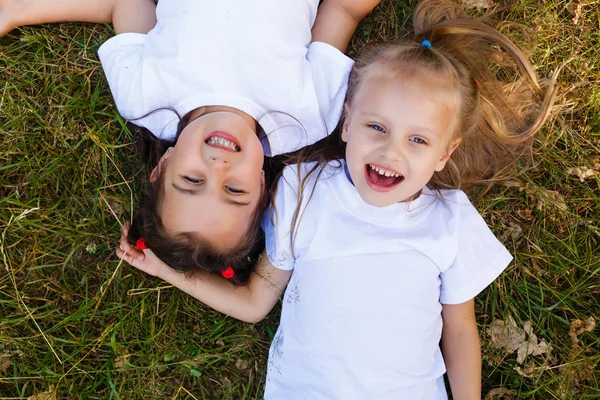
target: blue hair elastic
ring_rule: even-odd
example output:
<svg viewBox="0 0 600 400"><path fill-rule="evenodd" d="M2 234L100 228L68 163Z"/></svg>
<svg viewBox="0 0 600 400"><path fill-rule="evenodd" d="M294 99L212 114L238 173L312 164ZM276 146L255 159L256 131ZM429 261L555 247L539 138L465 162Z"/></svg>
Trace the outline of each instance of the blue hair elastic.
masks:
<svg viewBox="0 0 600 400"><path fill-rule="evenodd" d="M426 47L431 49L432 47L431 42L427 40L423 40L420 44L421 47Z"/></svg>

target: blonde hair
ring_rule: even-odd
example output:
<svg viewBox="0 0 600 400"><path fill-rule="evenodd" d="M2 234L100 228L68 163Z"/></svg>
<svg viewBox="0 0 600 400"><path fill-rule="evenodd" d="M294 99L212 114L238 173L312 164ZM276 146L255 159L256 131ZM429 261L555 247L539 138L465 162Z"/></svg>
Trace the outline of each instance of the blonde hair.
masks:
<svg viewBox="0 0 600 400"><path fill-rule="evenodd" d="M442 0L423 0L416 7L413 18L414 32L414 41L379 42L366 45L356 62L349 81L347 96L347 102L350 106L366 72L375 64L383 67L408 79L418 70L425 70L449 82L458 95L455 137L463 139L450 158L444 170L435 173L428 186L433 189L457 189L468 190L475 185L483 184L488 187L497 183L508 183L531 164L532 148L536 135L552 114L557 89L554 78L541 83L526 56L511 40L493 28L480 21L466 18L460 5ZM424 40L428 40L432 46L419 45ZM502 81L507 76L511 78L509 82Z"/></svg>
<svg viewBox="0 0 600 400"><path fill-rule="evenodd" d="M443 170L435 173L427 186L433 189L461 189L467 191L478 185L488 188L495 184L508 184L532 164L533 145L537 134L552 115L557 89L554 77L541 82L524 53L506 36L481 21L467 18L461 6L446 0L421 0L416 8L413 17L414 32L412 40L368 43L356 61L349 80L346 102L350 109L365 75L374 64L408 79L418 71L428 71L450 83L448 90L456 92L456 116L454 136L461 138L461 143L451 156ZM315 185L327 163L344 158L345 144L338 133L300 151L290 162L298 164L317 161L303 177L298 176L298 204L294 214L291 229L292 248L302 214L300 210L305 191L309 190L308 202L315 189L306 189L310 176L316 173ZM428 40L431 46L421 46L422 40Z"/></svg>

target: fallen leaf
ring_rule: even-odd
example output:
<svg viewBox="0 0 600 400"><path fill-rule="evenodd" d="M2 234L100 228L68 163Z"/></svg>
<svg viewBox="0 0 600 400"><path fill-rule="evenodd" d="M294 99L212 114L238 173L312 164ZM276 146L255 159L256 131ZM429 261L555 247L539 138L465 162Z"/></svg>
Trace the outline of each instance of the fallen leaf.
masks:
<svg viewBox="0 0 600 400"><path fill-rule="evenodd" d="M577 176L582 183L586 180L585 179L593 178L599 175L600 171L584 166L580 167L572 168L567 169L567 174Z"/></svg>
<svg viewBox="0 0 600 400"><path fill-rule="evenodd" d="M583 9L583 7L587 5L587 4L580 1L573 1L572 3L567 6L567 9L570 14L573 15L572 21L574 25L578 25Z"/></svg>
<svg viewBox="0 0 600 400"><path fill-rule="evenodd" d="M510 315L506 322L498 319L494 320L487 331L495 348L503 348L510 354L517 352L517 362L522 365L527 355L542 355L551 351L551 346L543 340L538 341L537 337L533 332L531 322L527 321L523 324L523 328L519 327Z"/></svg>
<svg viewBox="0 0 600 400"><path fill-rule="evenodd" d="M226 377L224 377L219 380L223 388L227 391L231 389L232 387L232 382Z"/></svg>
<svg viewBox="0 0 600 400"><path fill-rule="evenodd" d="M494 4L493 0L463 0L463 4L466 10L467 9L484 9L492 7Z"/></svg>
<svg viewBox="0 0 600 400"><path fill-rule="evenodd" d="M596 322L593 317L589 317L587 320L583 321L578 319L571 322L571 326L569 330L569 336L571 337L573 344L579 343L578 336L583 333L587 331L587 332L591 332L595 328Z"/></svg>
<svg viewBox="0 0 600 400"><path fill-rule="evenodd" d="M239 370L247 370L249 366L248 362L245 360L241 359L237 359L235 363L236 368Z"/></svg>
<svg viewBox="0 0 600 400"><path fill-rule="evenodd" d="M491 390L485 395L484 400L495 399L495 398L509 400L515 399L517 398L517 394L514 390L510 390L505 388L495 388Z"/></svg>
<svg viewBox="0 0 600 400"><path fill-rule="evenodd" d="M121 202L116 197L110 196L105 193L100 193L98 200L100 205L101 206L105 206L109 208L114 214L120 214L122 210Z"/></svg>
<svg viewBox="0 0 600 400"><path fill-rule="evenodd" d="M524 377L532 377L534 372L534 370L533 366L527 366L523 368L519 367L521 366L517 366L513 368L518 374Z"/></svg>
<svg viewBox="0 0 600 400"><path fill-rule="evenodd" d="M517 214L523 219L527 221L530 221L534 219L534 217L532 213L532 210L528 208L529 209L523 209L517 210Z"/></svg>
<svg viewBox="0 0 600 400"><path fill-rule="evenodd" d="M221 339L217 339L215 343L217 345L221 347L225 346L225 344L223 340Z"/></svg>
<svg viewBox="0 0 600 400"><path fill-rule="evenodd" d="M10 357L6 356L0 356L0 373L4 373L5 372L9 369L12 364Z"/></svg>
<svg viewBox="0 0 600 400"><path fill-rule="evenodd" d="M526 321L523 325L523 329L527 334L529 338L527 342L520 346L517 350L517 362L522 364L525 359L527 355L541 355L550 352L551 348L543 339L538 342L537 336L533 332L532 327L530 321Z"/></svg>
<svg viewBox="0 0 600 400"><path fill-rule="evenodd" d="M127 361L131 355L129 354L124 354L126 355L119 356L114 359L114 365L115 369L119 371L123 371L124 370L127 363Z"/></svg>
<svg viewBox="0 0 600 400"><path fill-rule="evenodd" d="M509 315L506 322L498 319L494 320L491 325L487 330L488 335L490 335L495 348L504 348L507 352L512 353L517 350L520 344L525 340L526 336L524 331L518 327L512 316Z"/></svg>
<svg viewBox="0 0 600 400"><path fill-rule="evenodd" d="M541 211L546 208L551 208L555 207L562 211L566 211L568 208L566 204L563 196L557 191L549 190L545 188L541 187L537 187L532 185L527 185L525 188L526 192L535 200L537 200L536 208Z"/></svg>
<svg viewBox="0 0 600 400"><path fill-rule="evenodd" d="M55 390L53 385L51 385L48 392L40 392L28 397L27 400L53 400L57 397L56 396Z"/></svg>
<svg viewBox="0 0 600 400"><path fill-rule="evenodd" d="M509 224L512 231L512 233L511 235L513 239L515 239L519 237L523 232L523 230L520 225L512 221Z"/></svg>

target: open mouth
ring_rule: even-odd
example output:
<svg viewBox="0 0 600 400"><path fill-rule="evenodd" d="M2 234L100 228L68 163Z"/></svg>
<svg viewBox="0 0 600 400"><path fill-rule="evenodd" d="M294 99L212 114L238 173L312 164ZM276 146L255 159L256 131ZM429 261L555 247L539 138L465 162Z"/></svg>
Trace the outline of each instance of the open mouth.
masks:
<svg viewBox="0 0 600 400"><path fill-rule="evenodd" d="M369 186L374 190L381 192L385 192L391 190L401 183L405 177L396 171L373 164L367 164L365 167L366 180Z"/></svg>
<svg viewBox="0 0 600 400"><path fill-rule="evenodd" d="M241 149L235 138L231 135L225 132L212 132L209 136L205 141L206 144L210 146L233 152L239 152Z"/></svg>

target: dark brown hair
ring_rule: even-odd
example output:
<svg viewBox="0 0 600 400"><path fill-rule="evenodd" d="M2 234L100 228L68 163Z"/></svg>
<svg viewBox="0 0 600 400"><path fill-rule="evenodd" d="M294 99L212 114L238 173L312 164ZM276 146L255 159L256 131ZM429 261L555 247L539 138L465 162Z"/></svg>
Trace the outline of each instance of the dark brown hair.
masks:
<svg viewBox="0 0 600 400"><path fill-rule="evenodd" d="M283 167L278 160L265 157L264 165L266 189L252 217L249 228L238 246L225 252L216 249L193 233L183 233L173 236L167 232L160 216L160 209L163 196L163 174L159 174L155 182L147 180L143 191L139 199L128 235L129 242L133 244L140 238L144 238L147 247L168 266L189 276L200 270L219 275L230 266L234 271L234 276L229 280L236 285L246 285L264 247L264 233L261 227L262 218L268 202L270 186ZM147 176L157 166L162 156L168 148L174 145L185 124L181 123L176 138L173 142L159 139L146 129L131 124L139 152L147 167Z"/></svg>

